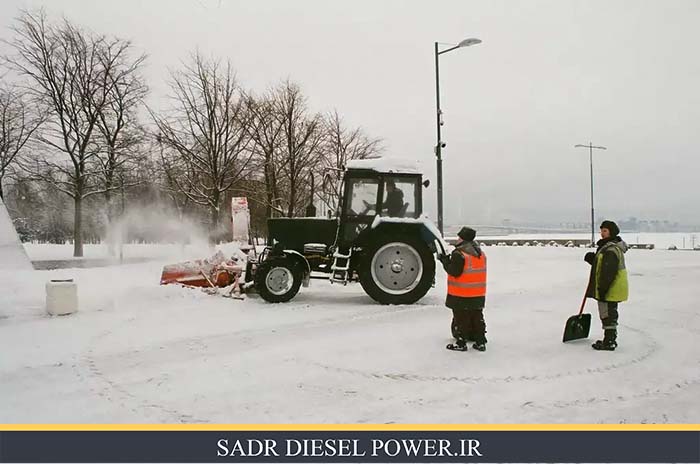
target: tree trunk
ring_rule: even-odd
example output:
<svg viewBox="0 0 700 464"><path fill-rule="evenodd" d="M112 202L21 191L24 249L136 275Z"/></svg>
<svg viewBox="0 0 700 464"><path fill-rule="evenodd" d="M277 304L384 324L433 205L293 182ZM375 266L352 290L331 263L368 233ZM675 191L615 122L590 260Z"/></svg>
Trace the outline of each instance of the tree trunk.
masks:
<svg viewBox="0 0 700 464"><path fill-rule="evenodd" d="M116 252L116 246L114 232L114 215L113 210L114 210L111 192L110 192L109 188L111 187L109 180L106 184L108 189L105 193L105 200L107 212L106 237L107 237L108 253L111 256L115 256Z"/></svg>
<svg viewBox="0 0 700 464"><path fill-rule="evenodd" d="M83 257L83 249L82 226L82 198L80 194L77 194L74 199L74 257Z"/></svg>
<svg viewBox="0 0 700 464"><path fill-rule="evenodd" d="M266 218L271 218L273 214L272 202L274 197L272 190L272 183L271 176L269 172L268 164L266 162L264 171L265 187L265 194L267 202L266 203L265 210Z"/></svg>
<svg viewBox="0 0 700 464"><path fill-rule="evenodd" d="M105 176L105 198L107 209L107 215L108 223L111 227L114 224L116 216L116 205L114 205L112 191L115 184L115 174L116 170L115 161L117 156L113 147L109 147L108 154L108 161Z"/></svg>
<svg viewBox="0 0 700 464"><path fill-rule="evenodd" d="M296 184L293 180L291 183L290 190L290 194L288 210L287 216L291 218L295 216L295 206L297 194L297 188Z"/></svg>
<svg viewBox="0 0 700 464"><path fill-rule="evenodd" d="M212 194L212 200L213 206L212 204L211 210L212 230L216 231L218 227L219 223L220 208L221 198L221 191L217 189Z"/></svg>
<svg viewBox="0 0 700 464"><path fill-rule="evenodd" d="M0 200L3 200L4 202L4 197L2 185L2 177L0 177Z"/></svg>
<svg viewBox="0 0 700 464"><path fill-rule="evenodd" d="M209 242L213 244L218 242L220 234L218 228L219 224L220 210L220 202L221 204L220 195L221 191L216 191L212 193L212 204L210 208L211 225L209 234Z"/></svg>
<svg viewBox="0 0 700 464"><path fill-rule="evenodd" d="M277 215L280 208L279 189L278 190L277 178L275 170L274 158L271 158L272 161L270 165L271 178L272 204L273 215Z"/></svg>
<svg viewBox="0 0 700 464"><path fill-rule="evenodd" d="M219 222L219 211L218 207L214 206L210 207L210 212L212 224L211 228L214 232L218 228Z"/></svg>

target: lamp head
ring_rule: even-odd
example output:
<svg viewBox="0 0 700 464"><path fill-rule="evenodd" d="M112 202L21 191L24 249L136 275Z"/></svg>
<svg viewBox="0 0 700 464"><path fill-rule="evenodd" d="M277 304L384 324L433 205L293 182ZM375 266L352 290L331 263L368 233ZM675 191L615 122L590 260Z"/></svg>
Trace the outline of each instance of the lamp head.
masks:
<svg viewBox="0 0 700 464"><path fill-rule="evenodd" d="M469 39L465 39L460 42L459 41L458 47L466 47L479 44L483 41L477 38L467 38Z"/></svg>

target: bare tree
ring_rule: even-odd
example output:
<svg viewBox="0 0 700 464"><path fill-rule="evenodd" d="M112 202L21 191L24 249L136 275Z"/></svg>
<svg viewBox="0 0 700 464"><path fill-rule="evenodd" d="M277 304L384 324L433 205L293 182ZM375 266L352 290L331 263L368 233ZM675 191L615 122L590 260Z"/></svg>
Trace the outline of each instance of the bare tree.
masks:
<svg viewBox="0 0 700 464"><path fill-rule="evenodd" d="M176 210L180 219L184 218L193 203L189 198L195 193L192 188L187 188L188 184L182 180L188 176L185 173L188 167L177 154L173 154L170 150L166 151L160 133L152 137L156 141L158 148L158 157L156 160L156 165L158 169L157 176L157 180L160 190L166 194L175 210ZM193 176L194 172L188 175Z"/></svg>
<svg viewBox="0 0 700 464"><path fill-rule="evenodd" d="M172 178L177 190L193 202L209 209L213 228L218 227L224 194L244 178L248 170L252 155L248 133L246 129L247 119L244 102L229 62L223 68L218 61L204 59L199 53L195 53L182 71L172 73L171 89L174 106L166 115L151 114L157 127L160 142L178 157L170 163L171 167L178 167L181 175Z"/></svg>
<svg viewBox="0 0 700 464"><path fill-rule="evenodd" d="M248 193L252 201L265 207L265 217L271 217L276 213L284 215L280 202L279 179L281 175L281 164L279 160L279 149L283 132L283 124L280 118L275 117L275 91L271 90L261 97L255 98L250 96L246 97L247 110L249 117L249 122L246 127L251 138L254 156L253 163L253 172L261 172L264 186L264 197L259 194L260 190L253 185L248 187ZM250 178L249 183L254 184L258 179Z"/></svg>
<svg viewBox="0 0 700 464"><path fill-rule="evenodd" d="M45 109L49 117L44 129L38 138L49 152L46 157L31 164L37 177L54 185L54 187L72 198L74 203L74 256L83 256L82 217L82 202L86 197L107 191L96 180L94 159L101 151L97 135L100 116L111 97L113 87L118 80L111 78L131 46L128 42L84 31L67 20L57 24L48 23L44 11L36 13L23 12L14 27L15 36L11 43L17 54L7 60L21 76L30 79L26 89Z"/></svg>
<svg viewBox="0 0 700 464"><path fill-rule="evenodd" d="M341 115L335 110L326 116L324 123L324 129L326 133L322 149L323 156L322 161L319 165L319 173L322 177L322 195L318 196L327 209L334 212L337 208L339 199L341 195L341 178L342 172L349 160L370 158L376 156L382 151L381 140L367 136L361 128L349 129L344 125Z"/></svg>
<svg viewBox="0 0 700 464"><path fill-rule="evenodd" d="M260 189L250 187L248 192L252 201L265 206L266 216L270 217L276 213L291 217L302 212L308 201L314 201L314 196L318 197L325 206L333 210L336 206L339 195L341 172L348 160L370 157L381 151L381 141L367 137L361 129L348 130L336 110L325 118L316 114L310 114L305 99L299 87L288 80L257 97L248 96L247 100L250 123L247 127L254 143L255 161L255 172L261 173L262 179L249 179L252 183L259 182L264 184L264 199L260 194ZM323 179L325 194L311 191L312 179Z"/></svg>
<svg viewBox="0 0 700 464"><path fill-rule="evenodd" d="M18 156L22 153L31 137L41 125L45 118L40 116L39 112L33 110L28 106L27 99L18 89L8 88L0 88L0 199L4 198L3 189L3 181L10 172Z"/></svg>
<svg viewBox="0 0 700 464"><path fill-rule="evenodd" d="M323 123L321 114L310 114L307 105L306 99L303 95L299 86L287 80L278 87L274 101L274 117L277 118L282 128L281 134L282 138L279 148L279 162L281 163L286 196L287 216L292 217L304 208L305 188L308 184L309 176L314 166L320 160L320 148L324 138Z"/></svg>
<svg viewBox="0 0 700 464"><path fill-rule="evenodd" d="M105 64L113 61L112 53L118 55L112 66L104 66L108 73L106 77L108 91L106 103L98 114L97 127L102 137L102 151L95 159L106 202L108 222L113 223L116 215L116 205L111 194L118 188L123 199L125 189L137 185L138 179L129 179L127 171L144 158L141 148L145 137L145 130L138 124L137 112L147 94L148 89L139 71L147 56L141 55L131 59L126 52L130 44L124 41L119 48L105 48L101 58Z"/></svg>

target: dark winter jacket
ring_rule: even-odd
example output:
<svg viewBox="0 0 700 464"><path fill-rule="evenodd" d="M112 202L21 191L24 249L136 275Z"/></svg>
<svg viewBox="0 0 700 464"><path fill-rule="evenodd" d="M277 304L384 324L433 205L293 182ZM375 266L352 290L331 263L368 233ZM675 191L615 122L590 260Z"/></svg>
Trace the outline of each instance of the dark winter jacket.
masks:
<svg viewBox="0 0 700 464"><path fill-rule="evenodd" d="M403 193L399 188L394 188L394 190L387 193L385 202L383 206L387 211L387 215L391 217L397 217L401 216L401 212L403 208L404 202L404 198Z"/></svg>
<svg viewBox="0 0 700 464"><path fill-rule="evenodd" d="M462 252L475 257L481 257L482 252L479 246L476 242L472 241L466 242L466 241L459 244L453 251L449 257L442 258L441 261L446 272L450 275L457 277L461 275L464 270L465 259ZM455 310L462 310L466 309L473 310L480 310L484 308L485 304L485 297L461 297L448 294L446 300L446 306Z"/></svg>
<svg viewBox="0 0 700 464"><path fill-rule="evenodd" d="M594 298L600 301L608 301L608 292L615 281L620 278L624 278L625 282L623 282L626 292L626 270L621 276L621 269L624 270L624 253L628 248L626 244L619 236L598 240L597 245L596 253L590 252L583 259L591 265L591 269L588 286L586 294L588 298ZM616 252L612 247L618 248L621 253ZM620 261L621 256L623 260L622 264ZM600 265L595 265L598 260ZM616 299L613 301L620 301Z"/></svg>

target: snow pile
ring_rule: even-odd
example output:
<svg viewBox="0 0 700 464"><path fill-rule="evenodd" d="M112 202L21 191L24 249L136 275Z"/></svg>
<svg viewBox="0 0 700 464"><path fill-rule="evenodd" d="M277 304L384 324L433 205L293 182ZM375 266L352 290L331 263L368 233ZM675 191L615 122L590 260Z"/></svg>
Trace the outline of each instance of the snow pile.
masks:
<svg viewBox="0 0 700 464"><path fill-rule="evenodd" d="M22 245L3 201L0 198L0 269L8 269L23 270L32 269L31 263Z"/></svg>

